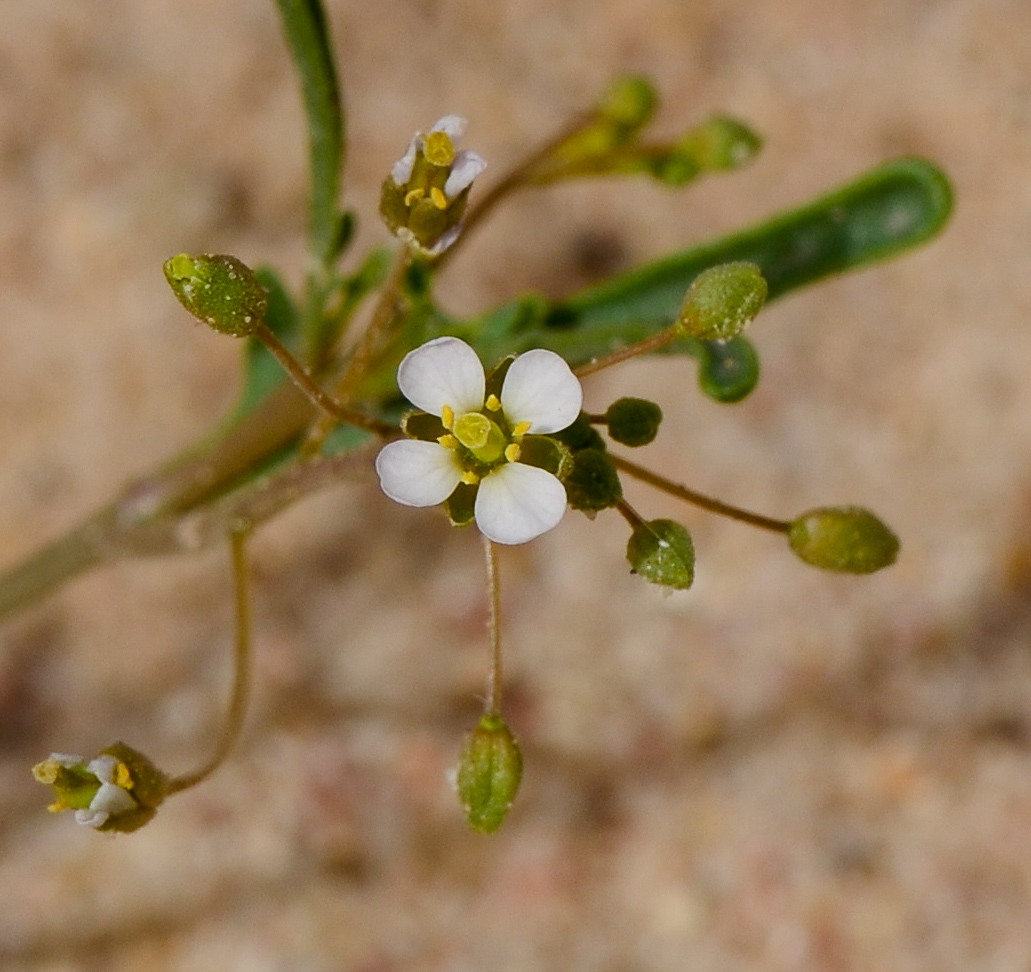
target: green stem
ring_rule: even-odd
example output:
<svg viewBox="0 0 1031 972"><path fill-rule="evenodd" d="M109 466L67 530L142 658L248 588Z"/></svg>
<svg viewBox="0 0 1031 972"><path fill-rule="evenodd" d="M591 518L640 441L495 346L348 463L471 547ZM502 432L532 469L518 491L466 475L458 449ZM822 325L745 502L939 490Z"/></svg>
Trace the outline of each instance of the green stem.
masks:
<svg viewBox="0 0 1031 972"><path fill-rule="evenodd" d="M502 680L503 676L502 661L501 630L500 575L495 544L485 536L482 536L487 572L487 585L489 608L490 661L487 688L486 715L500 715L502 703Z"/></svg>

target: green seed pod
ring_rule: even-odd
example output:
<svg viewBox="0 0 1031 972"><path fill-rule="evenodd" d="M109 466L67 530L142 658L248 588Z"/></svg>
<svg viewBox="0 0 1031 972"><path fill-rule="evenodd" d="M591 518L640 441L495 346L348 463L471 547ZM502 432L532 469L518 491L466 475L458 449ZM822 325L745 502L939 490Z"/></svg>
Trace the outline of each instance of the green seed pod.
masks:
<svg viewBox="0 0 1031 972"><path fill-rule="evenodd" d="M678 590L688 589L693 582L695 557L693 543L687 529L673 520L657 519L636 525L628 542L626 555L633 573L637 573L652 583Z"/></svg>
<svg viewBox="0 0 1031 972"><path fill-rule="evenodd" d="M622 500L622 489L617 470L606 452L592 447L574 453L572 459L572 469L564 481L569 505L574 509L591 514L616 505Z"/></svg>
<svg viewBox="0 0 1031 972"><path fill-rule="evenodd" d="M627 446L636 447L646 445L655 439L663 416L659 405L649 400L629 397L624 397L612 403L605 414L609 434L613 440Z"/></svg>
<svg viewBox="0 0 1031 972"><path fill-rule="evenodd" d="M241 261L231 255L205 254L194 257L187 254L180 254L165 261L164 272L167 280L180 303L194 316L217 331L239 337L249 336L263 322L267 310L268 296L252 270Z"/></svg>
<svg viewBox="0 0 1031 972"><path fill-rule="evenodd" d="M503 822L519 788L522 774L522 757L517 742L499 714L485 714L469 737L459 762L457 774L457 788L468 823L474 829L483 833L494 833Z"/></svg>
<svg viewBox="0 0 1031 972"><path fill-rule="evenodd" d="M767 284L758 266L745 260L713 266L699 274L692 283L684 300L676 326L684 334L698 339L726 341L736 336L754 319L765 302L768 289Z"/></svg>
<svg viewBox="0 0 1031 972"><path fill-rule="evenodd" d="M792 522L788 536L791 548L800 559L822 569L844 573L865 574L875 572L895 562L900 547L898 538L884 523L868 510L857 507L826 507L807 511Z"/></svg>

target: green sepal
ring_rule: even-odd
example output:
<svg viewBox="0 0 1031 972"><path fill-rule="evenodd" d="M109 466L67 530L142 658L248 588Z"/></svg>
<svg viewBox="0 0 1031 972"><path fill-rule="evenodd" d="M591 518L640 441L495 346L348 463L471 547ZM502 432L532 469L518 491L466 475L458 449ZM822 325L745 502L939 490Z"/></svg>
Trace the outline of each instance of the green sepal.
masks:
<svg viewBox="0 0 1031 972"><path fill-rule="evenodd" d="M846 506L817 508L804 513L792 522L788 536L790 547L800 559L818 568L841 573L866 574L878 571L894 563L900 548L899 539L875 514L863 508Z"/></svg>
<svg viewBox="0 0 1031 972"><path fill-rule="evenodd" d="M633 573L639 574L650 582L660 586L681 590L689 588L693 582L695 558L693 543L687 529L675 521L667 519L657 519L636 524L627 545L626 557Z"/></svg>
<svg viewBox="0 0 1031 972"><path fill-rule="evenodd" d="M482 833L493 833L501 826L517 793L521 781L523 765L521 753L516 739L498 714L487 714L482 717L478 725L469 736L459 762L456 781L459 795L469 826Z"/></svg>
<svg viewBox="0 0 1031 972"><path fill-rule="evenodd" d="M572 455L569 449L553 436L527 435L519 442L519 462L546 470L560 479L565 479L572 468Z"/></svg>
<svg viewBox="0 0 1031 972"><path fill-rule="evenodd" d="M435 442L448 433L440 418L428 413L414 410L403 417L401 427L406 436L422 441Z"/></svg>
<svg viewBox="0 0 1031 972"><path fill-rule="evenodd" d="M584 449L592 449L604 451L606 447L604 439L593 425L587 414L581 411L576 420L569 427L552 434L552 437L563 443L574 453Z"/></svg>
<svg viewBox="0 0 1031 972"><path fill-rule="evenodd" d="M456 526L466 526L473 522L475 517L474 507L478 486L460 482L445 503L445 507L452 524Z"/></svg>
<svg viewBox="0 0 1031 972"><path fill-rule="evenodd" d="M589 448L576 451L573 455L571 469L563 481L567 495L567 502L571 508L590 514L615 506L622 500L622 487L616 468L608 454L602 450Z"/></svg>

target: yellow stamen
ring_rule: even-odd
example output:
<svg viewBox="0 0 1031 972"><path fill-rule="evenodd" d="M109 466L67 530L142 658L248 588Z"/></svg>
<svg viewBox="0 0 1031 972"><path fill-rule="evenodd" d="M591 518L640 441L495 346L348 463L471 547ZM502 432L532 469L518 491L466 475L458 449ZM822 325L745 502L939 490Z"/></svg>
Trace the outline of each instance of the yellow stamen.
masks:
<svg viewBox="0 0 1031 972"><path fill-rule="evenodd" d="M453 409L445 404L441 411L441 421L445 428L451 430L453 427L455 417Z"/></svg>
<svg viewBox="0 0 1031 972"><path fill-rule="evenodd" d="M517 424L513 430L513 436L522 436L529 432L532 426L532 422L522 422Z"/></svg>
<svg viewBox="0 0 1031 972"><path fill-rule="evenodd" d="M479 481L477 474L471 471L464 471L461 476L461 481L467 485L476 485Z"/></svg>
<svg viewBox="0 0 1031 972"><path fill-rule="evenodd" d="M484 406L489 410L497 412L501 410L501 404L496 395L492 394L488 396Z"/></svg>
<svg viewBox="0 0 1031 972"><path fill-rule="evenodd" d="M409 207L424 196L425 190L422 188L417 187L412 189L405 195L404 200L405 206Z"/></svg>
<svg viewBox="0 0 1031 972"><path fill-rule="evenodd" d="M71 805L66 802L63 798L60 798L47 807L48 812L54 813L61 812L68 809L71 809Z"/></svg>
<svg viewBox="0 0 1031 972"><path fill-rule="evenodd" d="M431 187L430 192L430 200L436 208L443 210L447 208L448 202L447 197L443 191L436 187Z"/></svg>
<svg viewBox="0 0 1031 972"><path fill-rule="evenodd" d="M504 452L505 458L510 462L516 462L520 458L521 452L520 446L516 443L512 443L507 446Z"/></svg>
<svg viewBox="0 0 1031 972"><path fill-rule="evenodd" d="M455 436L448 434L438 438L437 441L442 447L452 450L458 447L458 441Z"/></svg>
<svg viewBox="0 0 1031 972"><path fill-rule="evenodd" d="M131 774L127 766L120 761L115 768L114 776L115 784L123 790L130 790L134 784Z"/></svg>

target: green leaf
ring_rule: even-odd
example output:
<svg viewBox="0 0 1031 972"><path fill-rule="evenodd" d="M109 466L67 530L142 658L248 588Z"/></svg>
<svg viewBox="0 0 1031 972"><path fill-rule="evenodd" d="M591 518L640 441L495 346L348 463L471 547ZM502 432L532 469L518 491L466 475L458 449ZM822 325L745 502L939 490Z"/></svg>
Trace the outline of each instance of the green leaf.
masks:
<svg viewBox="0 0 1031 972"><path fill-rule="evenodd" d="M721 263L743 260L757 264L768 284L770 300L833 275L890 258L931 239L944 227L952 209L952 191L946 176L929 161L906 159L883 164L811 203L776 216L752 228L653 262L557 303L534 306L526 300L497 309L470 328L472 341L487 360L532 347L546 347L562 355L574 366L654 334L672 323L692 282L701 271ZM678 340L671 349L699 353L699 345ZM713 361L713 349L698 356ZM510 325L504 335L498 319Z"/></svg>
<svg viewBox="0 0 1031 972"><path fill-rule="evenodd" d="M333 263L347 239L350 229L337 208L345 150L344 120L338 81L325 12L320 0L276 0L281 16L288 45L301 77L303 99L307 120L312 188L310 215L310 243L313 256L318 265L327 268Z"/></svg>

